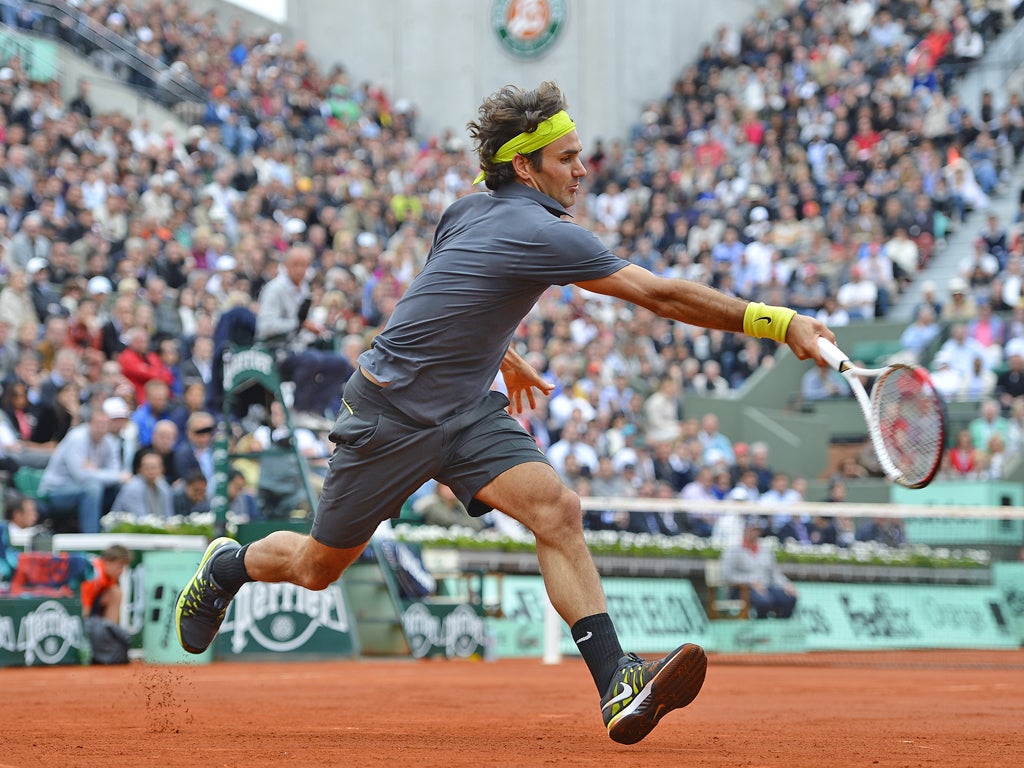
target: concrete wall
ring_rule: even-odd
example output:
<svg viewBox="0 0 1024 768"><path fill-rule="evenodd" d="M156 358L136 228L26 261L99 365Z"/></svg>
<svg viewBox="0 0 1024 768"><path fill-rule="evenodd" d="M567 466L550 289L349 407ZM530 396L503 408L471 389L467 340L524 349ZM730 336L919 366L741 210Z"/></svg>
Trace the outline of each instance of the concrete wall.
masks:
<svg viewBox="0 0 1024 768"><path fill-rule="evenodd" d="M491 26L492 0L290 0L283 32L287 42L302 40L323 65L342 64L356 82L369 81L383 86L395 99L408 99L419 109L421 133L436 135L449 128L460 137L482 98L507 83L530 87L551 78L563 87L585 144L625 136L648 101L666 96L675 78L723 23L739 25L763 6L780 7L780 0L566 0L567 21L558 41L537 60L515 58L503 48ZM274 29L272 21L255 17L222 0L192 0L195 7L216 9L226 19L241 17L246 28Z"/></svg>
<svg viewBox="0 0 1024 768"><path fill-rule="evenodd" d="M183 137L188 126L172 112L164 108L116 78L106 74L92 64L89 60L77 55L61 45L58 50L61 96L68 102L76 96L79 78L87 80L91 87L89 98L96 114L117 112L128 116L134 121L145 117L155 130L161 130L166 126L171 126L178 137Z"/></svg>

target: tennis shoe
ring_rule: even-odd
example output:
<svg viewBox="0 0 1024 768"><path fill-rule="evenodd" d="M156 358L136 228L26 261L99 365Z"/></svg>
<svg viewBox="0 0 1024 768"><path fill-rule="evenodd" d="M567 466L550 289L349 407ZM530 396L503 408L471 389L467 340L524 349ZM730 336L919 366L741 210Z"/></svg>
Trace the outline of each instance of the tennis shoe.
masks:
<svg viewBox="0 0 1024 768"><path fill-rule="evenodd" d="M207 548L195 574L179 595L175 606L175 620L178 639L183 649L192 654L202 654L213 641L225 616L227 608L234 594L222 589L212 577L212 562L219 556L232 554L240 548L239 542L222 536L212 541Z"/></svg>
<svg viewBox="0 0 1024 768"><path fill-rule="evenodd" d="M646 737L666 713L689 705L698 694L705 679L707 662L704 650L696 644L685 644L661 659L646 661L632 653L623 657L602 700L602 713L610 738L621 744L634 744Z"/></svg>

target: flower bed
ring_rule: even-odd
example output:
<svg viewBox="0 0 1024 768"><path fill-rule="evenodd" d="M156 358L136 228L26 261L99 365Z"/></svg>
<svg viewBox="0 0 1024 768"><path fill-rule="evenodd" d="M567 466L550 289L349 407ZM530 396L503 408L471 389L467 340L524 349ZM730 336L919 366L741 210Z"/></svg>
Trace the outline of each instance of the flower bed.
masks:
<svg viewBox="0 0 1024 768"><path fill-rule="evenodd" d="M856 542L847 548L830 545L806 545L788 541L783 544L776 543L777 560L782 563L874 565L943 568L985 568L990 564L989 551L979 548L930 547L923 545L892 547L876 542ZM671 536L608 531L585 533L592 554L628 557L661 557L718 558L722 551L708 539L686 534ZM527 533L517 536L504 535L491 531L476 532L466 528L448 528L400 523L394 526L395 535L401 540L424 547L511 552L532 552L536 549L533 537ZM121 513L109 513L100 520L105 533L163 533L214 536L214 518L213 512L163 519L152 517L137 517ZM236 535L239 524L247 521L229 513L227 521L227 534Z"/></svg>
<svg viewBox="0 0 1024 768"><path fill-rule="evenodd" d="M777 544L776 554L779 562L826 564L874 565L941 568L985 568L991 563L988 550L977 548L930 547L923 545L908 545L897 548L874 542L857 542L847 548L830 545L805 545L789 541L784 544ZM590 551L596 555L652 557L718 558L722 551L708 539L686 534L671 536L608 531L592 532L585 533ZM511 537L497 534L492 531L475 532L469 529L398 524L394 530L399 539L425 547L449 548L468 550L491 550L511 552L536 551L532 536Z"/></svg>

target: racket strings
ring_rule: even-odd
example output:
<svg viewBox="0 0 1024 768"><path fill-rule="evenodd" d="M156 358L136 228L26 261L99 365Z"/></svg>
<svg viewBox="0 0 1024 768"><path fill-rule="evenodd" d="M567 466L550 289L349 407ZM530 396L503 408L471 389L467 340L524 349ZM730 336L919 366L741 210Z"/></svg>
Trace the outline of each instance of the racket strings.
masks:
<svg viewBox="0 0 1024 768"><path fill-rule="evenodd" d="M924 369L896 367L882 375L876 382L872 390L872 403L884 449L892 463L902 475L900 483L911 487L920 487L929 482L937 470L944 448L945 433L942 403Z"/></svg>

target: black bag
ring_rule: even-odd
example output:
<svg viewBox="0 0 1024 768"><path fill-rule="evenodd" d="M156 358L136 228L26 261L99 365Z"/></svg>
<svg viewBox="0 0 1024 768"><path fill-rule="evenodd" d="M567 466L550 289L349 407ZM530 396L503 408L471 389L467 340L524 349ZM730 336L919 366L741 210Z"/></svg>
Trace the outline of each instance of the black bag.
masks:
<svg viewBox="0 0 1024 768"><path fill-rule="evenodd" d="M92 663L101 665L128 664L128 650L131 644L131 637L125 629L118 625L98 616L91 616L85 619L85 628L92 651Z"/></svg>

